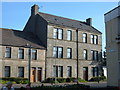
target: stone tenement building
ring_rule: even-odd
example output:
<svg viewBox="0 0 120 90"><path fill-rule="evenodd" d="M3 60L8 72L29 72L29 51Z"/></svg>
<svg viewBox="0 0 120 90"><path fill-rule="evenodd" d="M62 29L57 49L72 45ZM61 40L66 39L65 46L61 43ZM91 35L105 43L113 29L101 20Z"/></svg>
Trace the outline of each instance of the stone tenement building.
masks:
<svg viewBox="0 0 120 90"><path fill-rule="evenodd" d="M100 71L99 61L101 60L102 42L102 33L96 29L92 26L92 19L90 18L86 19L86 22L83 22L75 20L62 17L48 14L46 13L39 12L39 8L38 5L35 5L31 7L31 15L23 31L26 32L31 32L35 34L39 38L43 45L47 48L46 55L45 77L47 78L50 77L65 77L63 78L72 77L77 77L77 75L81 78L87 80L89 80L91 77L98 76Z"/></svg>
<svg viewBox="0 0 120 90"><path fill-rule="evenodd" d="M111 10L105 14L105 18L106 34L106 43L107 49L106 47L107 55L107 60L108 76L108 83L107 81L108 86L120 87L120 4L119 6Z"/></svg>
<svg viewBox="0 0 120 90"><path fill-rule="evenodd" d="M48 14L40 12L38 12L39 8L37 5L33 5L31 9L31 15L23 31L7 30L1 30L3 31L2 35L3 41L1 45L2 53L0 57L1 57L0 63L3 68L0 68L4 72L1 74L0 72L0 77L9 77L7 76L14 77L27 77L28 75L27 69L28 67L28 62L27 64L28 56L28 48L24 47L28 42L32 46L34 51L32 53L35 58L35 53L37 53L37 60L32 60L32 65L31 78L32 82L39 81L43 80L44 78L53 77L65 77L63 78L72 77L79 77L83 79L88 80L93 77L100 75L100 71L101 69L99 61L101 60L102 42L102 33L96 29L92 26L92 20L93 19L89 18L84 22L79 21L58 16ZM19 56L20 52L22 54L24 49L24 56L23 60L21 55ZM11 51L11 55L9 55L10 53ZM40 73L41 71L41 75L39 75ZM38 79L43 78L40 80ZM46 49L46 54L45 52Z"/></svg>
<svg viewBox="0 0 120 90"><path fill-rule="evenodd" d="M21 77L28 78L28 46L25 45L30 44L32 46L31 51L31 82L40 81L44 80L45 76L45 51L46 51L42 44L41 44L39 39L33 33L20 31L15 30L7 29L0 28L0 33L1 31L0 38L3 40L0 43L0 74L0 78L3 77Z"/></svg>

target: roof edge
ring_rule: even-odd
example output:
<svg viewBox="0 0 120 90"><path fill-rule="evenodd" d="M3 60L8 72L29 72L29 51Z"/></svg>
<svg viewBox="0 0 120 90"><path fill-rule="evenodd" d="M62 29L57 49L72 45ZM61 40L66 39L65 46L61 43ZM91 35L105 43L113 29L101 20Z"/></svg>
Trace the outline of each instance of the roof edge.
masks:
<svg viewBox="0 0 120 90"><path fill-rule="evenodd" d="M120 8L120 5L116 7L104 14L105 15L106 15L111 12L118 8L119 6Z"/></svg>

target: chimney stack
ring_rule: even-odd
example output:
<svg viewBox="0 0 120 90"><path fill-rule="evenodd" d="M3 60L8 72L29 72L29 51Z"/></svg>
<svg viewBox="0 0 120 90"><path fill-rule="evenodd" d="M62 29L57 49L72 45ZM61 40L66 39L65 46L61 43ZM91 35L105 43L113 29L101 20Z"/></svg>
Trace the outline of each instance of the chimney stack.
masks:
<svg viewBox="0 0 120 90"><path fill-rule="evenodd" d="M36 15L39 11L39 6L35 4L35 6L34 4L31 8L31 16Z"/></svg>
<svg viewBox="0 0 120 90"><path fill-rule="evenodd" d="M87 20L86 18L86 23L90 26L92 26L92 18L88 18Z"/></svg>

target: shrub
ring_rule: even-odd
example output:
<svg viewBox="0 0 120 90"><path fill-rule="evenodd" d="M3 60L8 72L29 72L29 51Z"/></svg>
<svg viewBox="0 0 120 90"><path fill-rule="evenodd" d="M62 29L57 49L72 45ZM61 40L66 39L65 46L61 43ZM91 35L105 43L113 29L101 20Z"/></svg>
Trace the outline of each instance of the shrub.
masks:
<svg viewBox="0 0 120 90"><path fill-rule="evenodd" d="M86 82L86 81L80 78L78 78L78 82Z"/></svg>
<svg viewBox="0 0 120 90"><path fill-rule="evenodd" d="M71 77L70 78L66 78L66 82L74 82L76 79L77 78Z"/></svg>
<svg viewBox="0 0 120 90"><path fill-rule="evenodd" d="M104 76L100 76L102 77L94 77L89 80L90 81L102 81L106 80L106 77Z"/></svg>
<svg viewBox="0 0 120 90"><path fill-rule="evenodd" d="M4 77L0 79L1 81L2 79L2 84L4 84L8 82L11 82L19 84L27 84L28 83L28 79L27 78L15 77Z"/></svg>
<svg viewBox="0 0 120 90"><path fill-rule="evenodd" d="M59 83L63 83L67 81L66 80L65 78L57 78L57 80Z"/></svg>

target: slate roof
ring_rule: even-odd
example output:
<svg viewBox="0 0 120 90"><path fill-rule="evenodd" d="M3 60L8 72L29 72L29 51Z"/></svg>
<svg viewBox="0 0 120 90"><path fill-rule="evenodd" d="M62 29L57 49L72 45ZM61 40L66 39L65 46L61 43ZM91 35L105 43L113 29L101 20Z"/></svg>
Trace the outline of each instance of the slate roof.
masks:
<svg viewBox="0 0 120 90"><path fill-rule="evenodd" d="M70 19L58 16L53 15L40 12L38 14L49 23L52 24L63 26L74 28L76 28L82 30L86 30L90 32L95 32L101 34L102 34L102 33L93 27L88 25L87 24L86 22L82 22L77 20Z"/></svg>
<svg viewBox="0 0 120 90"><path fill-rule="evenodd" d="M36 37L33 33L29 32L26 32L15 30L10 29L0 28L0 33L1 31L0 38L1 40L2 38L2 42L0 42L1 45L10 46L24 47L25 45L30 44L33 48L44 49L45 49L41 42L40 41L37 37L37 35Z"/></svg>

